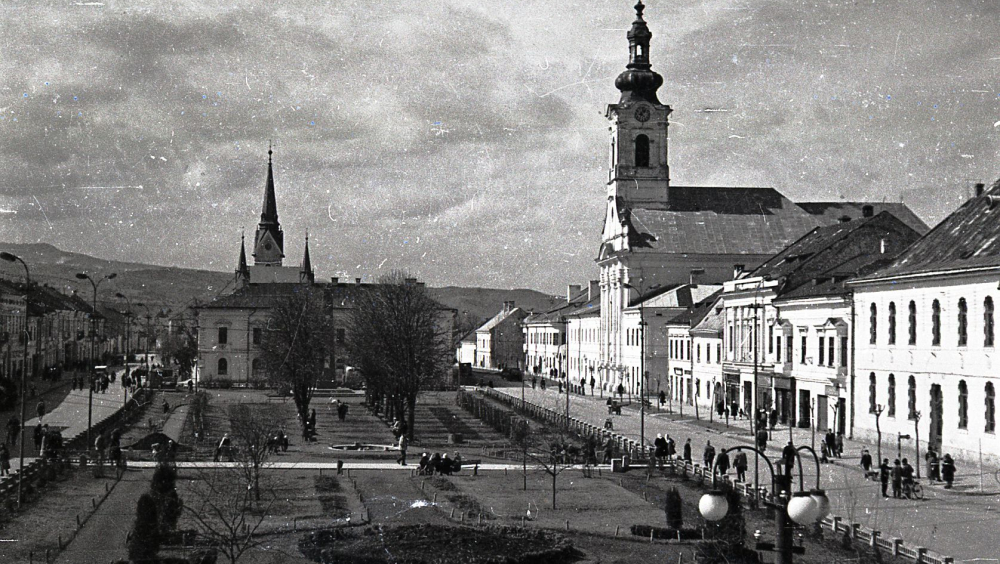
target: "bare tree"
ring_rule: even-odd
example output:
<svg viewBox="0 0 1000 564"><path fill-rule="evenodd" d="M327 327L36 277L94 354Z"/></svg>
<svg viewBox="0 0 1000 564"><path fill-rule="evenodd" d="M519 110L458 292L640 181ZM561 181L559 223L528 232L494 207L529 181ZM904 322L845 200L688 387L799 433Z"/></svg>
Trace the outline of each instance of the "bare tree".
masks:
<svg viewBox="0 0 1000 564"><path fill-rule="evenodd" d="M260 501L260 478L271 452L271 442L281 427L283 419L274 407L261 404L236 404L229 407L231 434L235 449L234 456L256 501Z"/></svg>
<svg viewBox="0 0 1000 564"><path fill-rule="evenodd" d="M266 329L263 333L261 343L261 359L273 384L285 387L290 390L303 426L308 418L309 406L318 376L322 374L329 355L328 350L333 334L333 324L327 309L323 293L320 289L307 285L302 285L283 299L278 301L272 309Z"/></svg>
<svg viewBox="0 0 1000 564"><path fill-rule="evenodd" d="M257 499L243 473L233 468L200 469L192 483L193 501L184 508L196 526L200 536L226 556L231 564L235 564L247 552L265 543L267 539L258 533L275 499L273 492L269 490L263 501Z"/></svg>
<svg viewBox="0 0 1000 564"><path fill-rule="evenodd" d="M561 432L548 435L543 435L534 429L527 420L521 420L512 425L510 440L513 444L521 448L523 457L522 470L524 477L524 489L527 490L527 460L529 459L551 477L552 493L552 508L556 510L557 481L559 475L573 465L572 457L569 451L576 450L571 447L566 435Z"/></svg>
<svg viewBox="0 0 1000 564"><path fill-rule="evenodd" d="M417 397L425 383L442 377L446 372L451 354L451 312L429 297L423 285L398 270L382 277L356 296L350 315L351 330L348 335L347 347L354 364L362 369L370 405L384 404L387 416L407 419L410 438L414 435L414 410Z"/></svg>

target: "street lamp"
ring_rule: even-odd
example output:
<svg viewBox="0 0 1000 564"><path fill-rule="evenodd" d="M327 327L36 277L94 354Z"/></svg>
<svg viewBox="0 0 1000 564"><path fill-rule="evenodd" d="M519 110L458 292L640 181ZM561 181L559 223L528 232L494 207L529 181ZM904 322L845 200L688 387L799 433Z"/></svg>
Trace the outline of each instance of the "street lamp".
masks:
<svg viewBox="0 0 1000 564"><path fill-rule="evenodd" d="M20 406L21 437L20 435L17 499L19 509L23 501L22 484L24 471L25 413L26 386L28 335L28 311L30 288L30 274L29 269L25 262L18 256L8 252L0 252L0 259L11 263L20 262L25 271L25 291L24 324L23 331L25 337L22 354L22 368L19 393L21 397Z"/></svg>
<svg viewBox="0 0 1000 564"><path fill-rule="evenodd" d="M96 331L97 327L96 322L96 308L97 292L100 284L107 280L116 278L116 273L111 273L102 277L95 281L90 275L83 273L77 273L76 278L82 280L86 280L91 283L93 290L93 297L91 317L91 366L90 389L88 397L88 422L86 438L87 450L91 445L92 411L93 395L95 383L94 363L96 360Z"/></svg>
<svg viewBox="0 0 1000 564"><path fill-rule="evenodd" d="M765 454L753 447L741 446L723 450L723 454L736 450L748 449L753 451L766 462L772 476L772 499L769 503L776 508L776 538L774 543L761 542L759 534L755 533L757 551L776 551L776 564L792 564L793 554L805 552L802 546L793 547L792 522L805 526L814 523L828 514L831 503L825 493L819 489L820 467L818 458L811 448L803 446L796 449L799 469L800 491L791 494L792 478L790 474L777 474L771 461ZM720 521L728 512L728 503L723 493L715 488L715 473L713 468L712 477L713 490L702 497L699 502L699 511L707 521ZM817 465L817 489L808 492L804 490L802 465L799 450L810 450Z"/></svg>
<svg viewBox="0 0 1000 564"><path fill-rule="evenodd" d="M128 307L126 314L126 347L124 361L126 371L122 383L125 393L125 406L127 406L128 398L128 385L126 384L130 377L130 373L129 358L131 346L131 321L134 316L132 311L133 305L129 297L121 293L115 293L116 297L126 300Z"/></svg>

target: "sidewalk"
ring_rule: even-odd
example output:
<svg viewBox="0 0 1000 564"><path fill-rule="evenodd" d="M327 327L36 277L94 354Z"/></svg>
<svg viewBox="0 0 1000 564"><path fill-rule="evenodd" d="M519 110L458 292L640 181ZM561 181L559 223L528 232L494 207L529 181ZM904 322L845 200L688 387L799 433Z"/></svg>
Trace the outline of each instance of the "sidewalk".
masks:
<svg viewBox="0 0 1000 564"><path fill-rule="evenodd" d="M995 525L983 520L983 516L993 511L996 501L993 495L963 495L935 486L925 487L925 501L882 499L878 484L864 479L860 465L861 446L867 446L875 458L876 447L847 439L845 443L845 457L830 464L821 464L820 486L827 491L832 503L832 513L845 519L881 531L884 538L901 537L912 543L963 559L996 558ZM646 410L644 441L650 445L658 433L671 436L676 442L678 456L682 453L685 440L691 439L693 461L701 463L706 444L709 440L717 450L753 443L748 420L731 421L728 428L722 423L696 420L685 405L683 420L676 414L657 412L655 406ZM606 398L569 394L571 416L600 427L608 417ZM550 385L546 391L525 386L525 401L561 412L565 409L566 396ZM639 405L624 408L621 415L611 415L615 432L636 440L640 438ZM780 456L780 450L787 443L789 430L786 426L775 429L765 453L772 461ZM809 455L802 462L806 488L815 487L817 480L816 466ZM792 429L795 445L812 445L812 432L807 429ZM958 476L960 486L979 485L979 475L966 470ZM770 482L766 465L761 462L757 481L762 484ZM883 442L882 457L895 458L895 445L889 445ZM521 394L520 386L496 388L518 398ZM749 452L750 464L747 478L754 479L754 455ZM913 457L913 452L904 451L903 456ZM816 446L823 439L816 434ZM992 489L997 489L991 475Z"/></svg>

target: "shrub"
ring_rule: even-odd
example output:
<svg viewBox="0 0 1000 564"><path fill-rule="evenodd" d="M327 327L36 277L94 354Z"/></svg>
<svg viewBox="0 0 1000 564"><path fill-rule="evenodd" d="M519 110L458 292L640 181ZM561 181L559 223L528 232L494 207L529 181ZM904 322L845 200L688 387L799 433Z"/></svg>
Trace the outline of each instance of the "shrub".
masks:
<svg viewBox="0 0 1000 564"><path fill-rule="evenodd" d="M154 472L150 487L150 494L156 502L158 518L158 529L161 535L166 535L174 530L181 513L183 504L176 490L176 469L170 464L159 464Z"/></svg>
<svg viewBox="0 0 1000 564"><path fill-rule="evenodd" d="M160 544L160 537L158 527L158 519L156 503L149 493L141 495L137 503L135 520L127 546L129 560L141 562L155 558L159 550Z"/></svg>
<svg viewBox="0 0 1000 564"><path fill-rule="evenodd" d="M672 487L666 492L665 506L665 510L667 526L674 529L679 529L683 528L682 500L679 492L676 487Z"/></svg>

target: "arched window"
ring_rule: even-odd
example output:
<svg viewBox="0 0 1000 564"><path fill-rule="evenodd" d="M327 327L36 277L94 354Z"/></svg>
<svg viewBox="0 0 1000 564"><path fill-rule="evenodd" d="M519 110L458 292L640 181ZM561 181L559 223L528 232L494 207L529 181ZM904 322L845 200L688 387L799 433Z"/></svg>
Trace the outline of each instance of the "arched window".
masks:
<svg viewBox="0 0 1000 564"><path fill-rule="evenodd" d="M228 374L228 361L224 358L220 358L218 361L217 370L217 374L220 376L224 376Z"/></svg>
<svg viewBox="0 0 1000 564"><path fill-rule="evenodd" d="M961 380L959 383L959 400L958 404L959 410L959 416L958 427L961 429L968 429L968 389L965 380Z"/></svg>
<svg viewBox="0 0 1000 564"><path fill-rule="evenodd" d="M967 306L965 298L960 298L958 304L958 346L967 346Z"/></svg>
<svg viewBox="0 0 1000 564"><path fill-rule="evenodd" d="M992 297L987 296L984 301L984 346L989 347L994 347L994 306Z"/></svg>
<svg viewBox="0 0 1000 564"><path fill-rule="evenodd" d="M877 340L877 307L875 303L872 303L870 307L870 344L876 344Z"/></svg>
<svg viewBox="0 0 1000 564"><path fill-rule="evenodd" d="M909 303L908 336L908 345L915 345L917 336L917 311L915 302L911 300Z"/></svg>
<svg viewBox="0 0 1000 564"><path fill-rule="evenodd" d="M876 376L874 372L870 373L869 396L869 412L873 414L876 410Z"/></svg>
<svg viewBox="0 0 1000 564"><path fill-rule="evenodd" d="M888 378L888 385L887 408L889 417L895 417L895 376L891 373Z"/></svg>
<svg viewBox="0 0 1000 564"><path fill-rule="evenodd" d="M889 305L888 332L888 344L893 346L896 342L896 307L894 302L890 302Z"/></svg>
<svg viewBox="0 0 1000 564"><path fill-rule="evenodd" d="M986 419L985 430L988 433L995 433L995 417L996 413L995 408L995 391L992 381L985 384L985 421Z"/></svg>
<svg viewBox="0 0 1000 564"><path fill-rule="evenodd" d="M635 151L635 167L650 167L650 147L649 138L645 135L641 134L636 137L634 145Z"/></svg>
<svg viewBox="0 0 1000 564"><path fill-rule="evenodd" d="M916 420L916 388L915 377L911 375L908 379L908 420Z"/></svg>
<svg viewBox="0 0 1000 564"><path fill-rule="evenodd" d="M940 318L941 310L939 301L935 299L932 304L932 346L939 346L941 339L941 323Z"/></svg>

